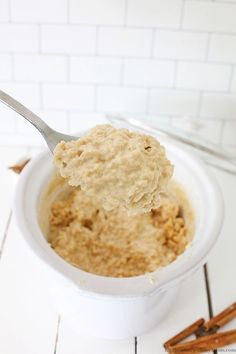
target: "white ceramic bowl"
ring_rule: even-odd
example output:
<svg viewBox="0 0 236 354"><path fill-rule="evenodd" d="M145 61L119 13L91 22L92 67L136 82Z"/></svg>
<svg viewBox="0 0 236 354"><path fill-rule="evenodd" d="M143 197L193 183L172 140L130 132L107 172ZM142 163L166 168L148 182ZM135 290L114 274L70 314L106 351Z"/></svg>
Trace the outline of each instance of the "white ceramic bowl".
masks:
<svg viewBox="0 0 236 354"><path fill-rule="evenodd" d="M123 338L138 335L148 331L154 326L165 316L173 301L180 281L194 272L204 263L220 232L223 218L223 200L218 187L214 179L203 162L193 154L188 152L181 146L169 141L160 139L165 147L169 158L175 166L174 179L184 186L194 210L196 223L195 231L192 245L175 261L169 265L152 273L152 281L145 275L128 278L115 278L99 276L85 272L70 265L57 255L50 247L44 237L38 223L38 206L40 194L47 184L54 169L50 152L46 151L34 158L26 167L20 177L15 197L14 213L23 237L34 257L40 259L39 266L45 268L45 277L49 280L48 284L52 293L53 301L62 315L80 332L99 337L110 338Z"/></svg>

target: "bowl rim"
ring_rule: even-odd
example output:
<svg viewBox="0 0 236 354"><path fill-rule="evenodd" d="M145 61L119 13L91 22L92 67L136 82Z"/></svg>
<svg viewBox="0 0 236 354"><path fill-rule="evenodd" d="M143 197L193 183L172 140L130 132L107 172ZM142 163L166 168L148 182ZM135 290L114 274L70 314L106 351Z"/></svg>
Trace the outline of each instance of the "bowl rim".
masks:
<svg viewBox="0 0 236 354"><path fill-rule="evenodd" d="M207 234L209 235L204 244L198 252L193 252L193 244L181 255L173 262L167 266L159 269L148 276L146 274L127 278L120 278L106 277L88 273L69 264L55 253L45 239L39 226L34 232L39 238L39 234L45 241L45 248L41 248L32 235L32 233L27 222L24 205L25 191L31 176L42 159L49 158L51 153L47 150L40 153L32 159L20 175L14 197L13 210L16 220L24 240L36 256L58 274L71 286L82 295L97 297L128 299L153 295L154 293L166 291L171 287L176 285L183 279L191 274L204 264L207 255L215 243L220 233L222 225L224 213L223 200L221 191L214 177L205 164L200 158L181 145L164 138L166 150L178 150L191 163L193 167L196 167L206 191L208 199L208 204L214 205L214 211L207 226ZM152 277L156 280L152 283ZM162 144L163 139L160 139ZM132 287L135 290L131 291Z"/></svg>

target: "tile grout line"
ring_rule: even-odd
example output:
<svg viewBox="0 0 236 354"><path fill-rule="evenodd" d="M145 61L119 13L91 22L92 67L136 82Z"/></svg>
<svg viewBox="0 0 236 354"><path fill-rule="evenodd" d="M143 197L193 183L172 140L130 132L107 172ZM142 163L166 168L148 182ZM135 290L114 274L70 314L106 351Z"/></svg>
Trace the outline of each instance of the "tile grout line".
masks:
<svg viewBox="0 0 236 354"><path fill-rule="evenodd" d="M125 57L128 59L134 59L138 61L146 60L151 58L158 62L162 61L163 62L172 62L179 61L182 63L201 64L205 63L206 64L222 66L227 66L231 67L235 63L229 60L227 61L223 61L215 59L205 60L207 59L194 59L186 58L182 57L182 58L166 56L150 56L150 53L145 55L129 55ZM55 53L44 51L39 50L39 51L34 53L25 51L19 52L15 52L11 51L7 52L0 53L4 55L10 54L18 56L41 56L60 57L64 55L69 55L71 54L61 52ZM97 50L95 50L95 53L79 53L73 52L71 55L78 58L85 57L92 57L97 56L103 58L115 58L119 59L124 57L124 54L117 54L101 53ZM17 81L20 83L37 83L39 80L33 80L21 79ZM52 80L43 82L47 83L60 84L64 81L57 81ZM11 79L4 79L3 82L11 82ZM96 28L99 33L100 25L97 25ZM156 32L156 28L152 28L151 31ZM40 23L38 26L42 26ZM204 55L206 56L206 51Z"/></svg>
<svg viewBox="0 0 236 354"><path fill-rule="evenodd" d="M11 25L12 21L12 13L11 0L9 0L8 3L8 12L9 16L8 23L10 23Z"/></svg>
<svg viewBox="0 0 236 354"><path fill-rule="evenodd" d="M209 32L208 31L207 36L206 48L205 53L205 62L211 64L211 60L209 60L210 45L211 41L212 34Z"/></svg>
<svg viewBox="0 0 236 354"><path fill-rule="evenodd" d="M70 9L70 1L68 0L66 2L66 24L69 25L70 23L71 14Z"/></svg>
<svg viewBox="0 0 236 354"><path fill-rule="evenodd" d="M71 78L71 56L67 54L66 56L65 54L66 64L66 83L69 84L70 84Z"/></svg>
<svg viewBox="0 0 236 354"><path fill-rule="evenodd" d="M57 323L56 334L54 348L53 354L57 354L58 343L59 333L61 318L61 317L59 313Z"/></svg>
<svg viewBox="0 0 236 354"><path fill-rule="evenodd" d="M136 335L134 338L134 354L138 354L138 339Z"/></svg>
<svg viewBox="0 0 236 354"><path fill-rule="evenodd" d="M42 39L41 41L42 37L41 39L42 28L41 24L38 24L37 28L38 34L38 53L36 54L41 55L42 55L43 51L42 50Z"/></svg>
<svg viewBox="0 0 236 354"><path fill-rule="evenodd" d="M183 25L185 13L186 1L184 0L183 1L181 9L180 20L179 30L182 30L183 29Z"/></svg>
<svg viewBox="0 0 236 354"><path fill-rule="evenodd" d="M124 14L124 27L127 27L128 19L128 0L125 0L125 7L124 11L125 9Z"/></svg>
<svg viewBox="0 0 236 354"><path fill-rule="evenodd" d="M12 210L10 210L6 225L3 236L3 239L0 246L0 261L3 254L4 248L6 241L8 233L9 228L11 223L12 217Z"/></svg>
<svg viewBox="0 0 236 354"><path fill-rule="evenodd" d="M104 24L98 24L102 27L106 29L113 28L121 28L125 27L128 29L135 29L140 30L138 29L146 30L155 29L161 31L172 31L194 33L202 33L204 34L209 33L219 35L221 35L236 36L236 30L231 31L223 30L201 29L188 28L180 27L180 25L175 27L163 26L149 25L151 26L141 25L131 25L113 24L109 23L109 24L105 23L107 24L102 23ZM50 22L45 22L41 23L43 27L44 26L63 26L67 25L75 27L82 27L86 28L90 27L96 27L98 23L82 23L70 22L70 20L67 24L67 22L54 23ZM20 21L14 20L14 23L11 19L7 22L3 22L0 24L5 24L12 23L20 26L22 25L35 26L35 23L30 22L26 20L27 21Z"/></svg>
<svg viewBox="0 0 236 354"><path fill-rule="evenodd" d="M212 301L210 285L209 277L208 273L207 262L203 267L204 272L205 284L207 299L208 308L209 318L212 318L214 316L213 311ZM219 352L216 350L214 350L213 353L216 354Z"/></svg>
<svg viewBox="0 0 236 354"><path fill-rule="evenodd" d="M154 29L152 29L151 39L151 43L150 54L149 59L152 60L154 59L155 61L155 44L156 34L156 30Z"/></svg>
<svg viewBox="0 0 236 354"><path fill-rule="evenodd" d="M173 59L159 59L148 57L150 58L141 58L120 56L114 57L116 56L104 56L94 55L94 57L98 57L101 59L124 59L128 61L133 60L139 61L146 60L150 60L160 62L166 62L175 64L176 63L185 64L192 63L194 62L185 61L177 59L171 60ZM48 81L42 80L44 81L30 80L14 80L8 79L0 81L3 83L22 85L31 85L42 84L47 85L62 86L65 84L65 80L60 81L54 81L52 80ZM229 94L229 88L223 89L219 89L215 88L213 89L209 89L204 87L198 88L200 87L183 86L185 87L176 87L176 90L182 91L186 91L197 92L200 90L204 90L207 94ZM79 86L84 87L93 85L97 83L96 81L88 81L86 82L77 80L77 81L70 82L70 86ZM148 84L143 84L137 83L135 84L128 84L125 86L132 88L140 88L140 89L148 87ZM100 82L99 85L105 87L119 87L119 83L112 83ZM152 86L153 88L160 89L170 89L173 87L170 85L163 85L165 84L159 85L158 83ZM235 66L229 63L226 65L230 68ZM230 92L231 94L235 94L235 90ZM63 57L71 57L68 55L63 55ZM81 56L81 58L86 58L88 56ZM196 64L202 63L206 63L202 61ZM78 56L75 58L80 58Z"/></svg>
<svg viewBox="0 0 236 354"><path fill-rule="evenodd" d="M172 31L181 32L193 33L200 34L198 33L206 34L208 33L218 35L236 36L236 30L229 31L227 30L219 30L208 29L190 28L182 27L179 23L179 26L173 27L168 26L164 25L164 26L151 25L149 26L141 24L142 25L115 24L107 23L103 23L98 25L105 29L114 28L122 28L124 27L128 29L141 30L150 30L154 29L160 31L164 31L168 32ZM62 22L58 23L47 21L39 24L43 26L51 26L49 27L58 26L65 26L67 25L80 28L88 28L95 27L99 24L95 23L90 23L70 22L72 21L66 22ZM33 23L26 20L24 21L20 21L14 20L13 22L10 17L8 22L1 22L1 24L14 24L19 26L23 26L25 25L33 27L39 23ZM182 20L180 18L180 23ZM184 18L184 13L183 16Z"/></svg>

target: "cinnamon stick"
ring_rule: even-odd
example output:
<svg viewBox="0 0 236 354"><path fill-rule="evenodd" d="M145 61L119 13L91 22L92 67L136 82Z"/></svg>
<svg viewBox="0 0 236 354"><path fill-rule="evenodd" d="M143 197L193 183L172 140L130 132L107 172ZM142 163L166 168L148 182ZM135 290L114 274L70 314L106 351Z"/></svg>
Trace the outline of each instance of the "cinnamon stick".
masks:
<svg viewBox="0 0 236 354"><path fill-rule="evenodd" d="M164 343L164 347L165 349L169 349L169 347L174 345L178 343L186 338L197 331L204 323L206 321L202 318L200 318L200 319L193 323L189 326L184 329L176 335Z"/></svg>
<svg viewBox="0 0 236 354"><path fill-rule="evenodd" d="M174 353L199 353L217 349L231 344L236 342L236 330L230 330L232 331L221 332L223 333L218 333L206 336L193 340L184 343L180 343L173 346L168 346L168 350L171 354Z"/></svg>
<svg viewBox="0 0 236 354"><path fill-rule="evenodd" d="M232 319L236 317L236 303L233 303L228 307L205 323L204 326L205 330L207 331L213 328L213 327L217 327L217 329L221 327L232 320Z"/></svg>
<svg viewBox="0 0 236 354"><path fill-rule="evenodd" d="M14 172L18 174L20 174L24 168L30 160L31 159L26 159L16 164L9 167L8 168Z"/></svg>

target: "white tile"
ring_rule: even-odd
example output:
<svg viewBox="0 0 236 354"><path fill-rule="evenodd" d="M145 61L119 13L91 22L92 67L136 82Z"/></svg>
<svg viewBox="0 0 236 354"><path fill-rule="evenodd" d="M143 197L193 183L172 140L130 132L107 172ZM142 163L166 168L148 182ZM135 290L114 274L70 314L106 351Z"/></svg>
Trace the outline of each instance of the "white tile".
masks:
<svg viewBox="0 0 236 354"><path fill-rule="evenodd" d="M69 120L67 113L62 111L46 111L40 110L42 111L37 111L37 114L44 119L47 124L54 129L59 131L61 132L68 133L68 128L69 124L68 123L68 118Z"/></svg>
<svg viewBox="0 0 236 354"><path fill-rule="evenodd" d="M15 0L11 0L11 17L14 22L37 23L59 23L67 21L67 0L20 0L22 1Z"/></svg>
<svg viewBox="0 0 236 354"><path fill-rule="evenodd" d="M208 59L213 61L235 63L236 61L236 35L212 34L210 41Z"/></svg>
<svg viewBox="0 0 236 354"><path fill-rule="evenodd" d="M87 26L65 25L43 25L41 33L42 49L43 52L50 53L85 54L92 54L95 52L96 36L96 31L94 27Z"/></svg>
<svg viewBox="0 0 236 354"><path fill-rule="evenodd" d="M1 0L0 3L0 22L7 22L9 19L9 1L7 0Z"/></svg>
<svg viewBox="0 0 236 354"><path fill-rule="evenodd" d="M3 133L13 133L15 132L16 124L16 119L21 119L20 117L16 117L18 116L17 113L16 113L1 103L0 104L0 123L1 121L0 128L0 134ZM1 143L1 139L0 137L0 141Z"/></svg>
<svg viewBox="0 0 236 354"><path fill-rule="evenodd" d="M120 83L121 75L121 71L122 61L121 59L113 58L89 57L72 57L70 61L70 80L73 82L90 83L94 83L113 84Z"/></svg>
<svg viewBox="0 0 236 354"><path fill-rule="evenodd" d="M1 89L16 99L21 103L26 105L29 109L34 108L39 108L40 104L40 98L39 87L37 84L19 83L13 83L15 82L8 83L4 82L2 83L1 84Z"/></svg>
<svg viewBox="0 0 236 354"><path fill-rule="evenodd" d="M16 128L17 132L20 136L29 135L33 136L33 137L38 135L39 134L40 134L34 126L28 122L23 118L20 117L20 118L16 120ZM34 112L35 113L36 113L35 109ZM26 140L27 142L27 139Z"/></svg>
<svg viewBox="0 0 236 354"><path fill-rule="evenodd" d="M149 113L152 114L181 115L179 116L189 115L193 115L193 116L197 113L198 103L199 96L198 93L185 91L169 90L151 90L150 96L149 109Z"/></svg>
<svg viewBox="0 0 236 354"><path fill-rule="evenodd" d="M177 28L180 26L181 12L182 4L182 0L128 0L128 25L153 27Z"/></svg>
<svg viewBox="0 0 236 354"><path fill-rule="evenodd" d="M146 57L150 56L151 52L152 38L152 30L142 29L120 28L100 28L98 34L98 48L99 54L111 55L130 56L137 56Z"/></svg>
<svg viewBox="0 0 236 354"><path fill-rule="evenodd" d="M66 133L68 132L68 127L67 116L66 112L58 111L50 111L38 110L34 110L34 114L35 113L40 117L52 128L61 132ZM36 131L35 127L25 120L23 119L18 119L17 122L17 129L18 133L23 134L34 134Z"/></svg>
<svg viewBox="0 0 236 354"><path fill-rule="evenodd" d="M233 73L231 85L231 91L236 92L236 68L234 68Z"/></svg>
<svg viewBox="0 0 236 354"><path fill-rule="evenodd" d="M108 123L105 117L105 113L97 113L85 112L81 113L77 112L71 112L69 117L70 125L70 132L71 134L75 134L81 131L89 129L99 124L106 124Z"/></svg>
<svg viewBox="0 0 236 354"><path fill-rule="evenodd" d="M171 61L152 60L146 59L126 59L124 65L124 83L127 84L144 86L157 87L171 87L173 86L175 71L175 62Z"/></svg>
<svg viewBox="0 0 236 354"><path fill-rule="evenodd" d="M228 65L213 64L205 63L186 63L179 63L177 69L176 87L181 88L199 89L208 90L216 90L223 91L228 89L231 75L231 67Z"/></svg>
<svg viewBox="0 0 236 354"><path fill-rule="evenodd" d="M236 121L229 121L225 123L223 131L222 143L225 145L232 145L236 146Z"/></svg>
<svg viewBox="0 0 236 354"><path fill-rule="evenodd" d="M14 62L15 78L16 80L44 82L45 81L61 82L66 81L67 77L67 58L62 56L50 55L14 55Z"/></svg>
<svg viewBox="0 0 236 354"><path fill-rule="evenodd" d="M145 89L141 89L117 87L99 87L97 93L97 107L98 111L113 112L111 111L118 112L143 113L145 113L146 109L147 96L147 92Z"/></svg>
<svg viewBox="0 0 236 354"><path fill-rule="evenodd" d="M94 106L94 87L85 85L82 86L73 84L74 85L66 85L68 84L63 85L43 84L43 102L44 108L48 108L58 110L56 109L74 110L78 109L79 110L92 110Z"/></svg>
<svg viewBox="0 0 236 354"><path fill-rule="evenodd" d="M236 32L236 23L235 19L236 15L236 4L230 3L219 3L211 1L191 0L193 1L186 1L185 8L183 23L183 27L189 29L205 31L235 32Z"/></svg>
<svg viewBox="0 0 236 354"><path fill-rule="evenodd" d="M36 52L39 46L38 37L38 28L36 25L14 24L0 24L0 52L14 52L29 53Z"/></svg>
<svg viewBox="0 0 236 354"><path fill-rule="evenodd" d="M202 117L219 118L226 119L236 119L236 95L230 94L207 94L207 93L203 95L203 96L200 114L201 114Z"/></svg>
<svg viewBox="0 0 236 354"><path fill-rule="evenodd" d="M7 134L5 133L0 135L1 141L1 145L5 146L9 146L26 147L26 146L41 147L47 148L46 142L45 141L40 133L35 129L31 134L26 134L20 133L22 134L16 133Z"/></svg>
<svg viewBox="0 0 236 354"><path fill-rule="evenodd" d="M169 59L201 60L205 59L206 54L207 40L208 36L206 35L208 34L179 31L169 31L157 30L155 34L154 51L154 56L158 58Z"/></svg>
<svg viewBox="0 0 236 354"><path fill-rule="evenodd" d="M99 2L96 0L70 0L69 4L70 8L70 22L75 23L91 24L112 25L120 25L124 24L125 16L125 6L126 0L99 0Z"/></svg>
<svg viewBox="0 0 236 354"><path fill-rule="evenodd" d="M7 80L11 79L12 73L11 57L12 56L8 55L1 54L0 57L0 80Z"/></svg>

